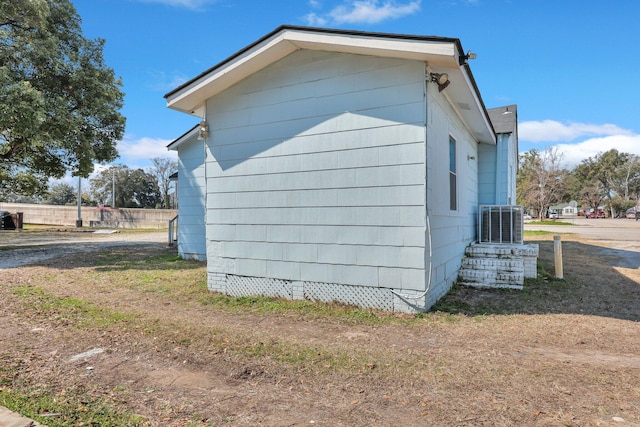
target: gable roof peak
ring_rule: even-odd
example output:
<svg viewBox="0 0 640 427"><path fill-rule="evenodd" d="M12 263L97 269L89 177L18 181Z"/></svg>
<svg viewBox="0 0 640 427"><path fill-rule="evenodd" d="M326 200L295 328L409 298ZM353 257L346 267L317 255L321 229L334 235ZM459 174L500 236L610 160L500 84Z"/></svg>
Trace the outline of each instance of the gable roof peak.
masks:
<svg viewBox="0 0 640 427"><path fill-rule="evenodd" d="M459 39L455 38L386 33L381 33L283 25L246 47L165 95L167 107L200 117L204 117L206 101L226 89L297 50L303 49L411 60L425 62L434 73L447 73L452 83L447 90L451 102L463 110L461 114L474 123L469 123L479 142L495 143L495 135L482 99L468 64L460 59L465 56Z"/></svg>

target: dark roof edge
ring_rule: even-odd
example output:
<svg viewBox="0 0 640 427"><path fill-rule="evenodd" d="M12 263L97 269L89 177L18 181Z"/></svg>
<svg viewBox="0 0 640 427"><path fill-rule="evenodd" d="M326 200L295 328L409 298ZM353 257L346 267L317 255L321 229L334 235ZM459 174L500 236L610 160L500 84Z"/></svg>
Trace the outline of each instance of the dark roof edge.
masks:
<svg viewBox="0 0 640 427"><path fill-rule="evenodd" d="M167 145L167 149L168 148L179 141L180 140L187 136L190 132L194 131L199 125L198 123L191 128L185 132L177 138L176 138L171 142Z"/></svg>
<svg viewBox="0 0 640 427"><path fill-rule="evenodd" d="M373 37L380 37L404 40L438 41L443 42L455 43L461 55L463 52L462 47L459 39L454 38L431 36L421 36L405 34L360 31L356 30L347 30L324 28L303 26L287 25L282 25L266 35L242 49L210 68L172 90L164 95L164 99L179 91L225 64L238 57L280 32L287 30L307 31L325 34L332 34L362 36ZM473 81L477 94L479 92L475 86L475 81Z"/></svg>

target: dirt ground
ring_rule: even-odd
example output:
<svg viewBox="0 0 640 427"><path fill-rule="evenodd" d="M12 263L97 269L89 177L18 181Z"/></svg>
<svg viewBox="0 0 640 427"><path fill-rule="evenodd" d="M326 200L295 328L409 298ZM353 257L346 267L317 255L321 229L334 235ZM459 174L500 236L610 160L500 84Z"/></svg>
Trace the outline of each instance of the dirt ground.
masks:
<svg viewBox="0 0 640 427"><path fill-rule="evenodd" d="M11 367L22 380L52 388L61 396L79 392L144 417L148 426L219 425L262 426L423 426L608 426L613 425L640 426L640 266L628 261L638 256L635 250L567 237L567 260L578 260L565 267L565 277L581 276L599 289L576 293L579 300L555 300L554 287L544 289L549 295L549 306L535 302L535 307L492 314L427 313L423 318L368 322L290 314L237 313L131 286L115 289L102 274L108 268L96 261L104 250L128 259L146 258L176 250L166 247L164 234L73 236L69 242L20 247L27 234L0 234L0 260L0 368ZM134 316L148 329L122 323L85 327L17 297L15 289L33 283L49 294L76 299ZM465 290L457 290L457 297L486 304L515 297L513 292ZM552 265L551 243L542 238L543 262ZM289 357L278 357L260 349L287 349ZM194 264L194 270L204 278L204 264ZM52 239L60 239L60 231L50 231Z"/></svg>

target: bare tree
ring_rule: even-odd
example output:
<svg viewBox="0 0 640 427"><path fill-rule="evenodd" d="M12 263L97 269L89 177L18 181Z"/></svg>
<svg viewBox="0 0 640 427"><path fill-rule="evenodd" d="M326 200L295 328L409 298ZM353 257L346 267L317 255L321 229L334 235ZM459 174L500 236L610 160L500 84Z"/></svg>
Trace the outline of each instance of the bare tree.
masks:
<svg viewBox="0 0 640 427"><path fill-rule="evenodd" d="M620 196L625 200L629 200L633 197L635 202L640 184L640 159L637 155L627 154L626 161L621 166L621 192Z"/></svg>
<svg viewBox="0 0 640 427"><path fill-rule="evenodd" d="M558 152L557 148L551 147L542 152L534 149L523 154L520 159L521 163L517 181L519 203L535 210L539 219L542 220L548 209L551 204L557 203L565 196L566 190L566 185L567 171L561 167L562 154Z"/></svg>
<svg viewBox="0 0 640 427"><path fill-rule="evenodd" d="M152 159L153 166L149 167L149 173L157 179L159 188L161 195L161 208L168 209L172 207L171 199L170 195L172 183L170 177L178 168L177 162L169 159L156 157Z"/></svg>
<svg viewBox="0 0 640 427"><path fill-rule="evenodd" d="M585 184L581 191L580 195L582 202L591 208L594 212L601 206L605 199L604 192L600 183L596 181L592 181L592 182Z"/></svg>

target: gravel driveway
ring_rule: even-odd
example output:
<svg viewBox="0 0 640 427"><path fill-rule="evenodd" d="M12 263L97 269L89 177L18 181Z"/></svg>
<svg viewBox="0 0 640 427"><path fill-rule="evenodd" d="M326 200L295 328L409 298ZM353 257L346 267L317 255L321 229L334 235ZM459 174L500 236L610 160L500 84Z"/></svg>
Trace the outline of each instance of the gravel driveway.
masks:
<svg viewBox="0 0 640 427"><path fill-rule="evenodd" d="M593 245L599 247L595 249L600 253L615 256L615 265L620 267L640 269L640 222L632 219L586 219L582 218L564 219L559 221L571 223L573 225L541 225L534 222L525 223L525 230L541 230L556 233L570 233L581 239L590 241Z"/></svg>
<svg viewBox="0 0 640 427"><path fill-rule="evenodd" d="M39 231L0 231L0 270L27 265L64 255L100 251L113 247L128 245L167 244L167 231L149 232L126 231L120 232L116 230L76 231L72 229L52 229Z"/></svg>

